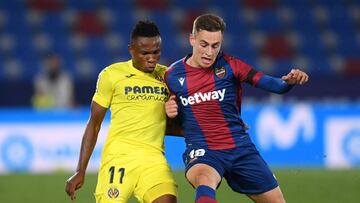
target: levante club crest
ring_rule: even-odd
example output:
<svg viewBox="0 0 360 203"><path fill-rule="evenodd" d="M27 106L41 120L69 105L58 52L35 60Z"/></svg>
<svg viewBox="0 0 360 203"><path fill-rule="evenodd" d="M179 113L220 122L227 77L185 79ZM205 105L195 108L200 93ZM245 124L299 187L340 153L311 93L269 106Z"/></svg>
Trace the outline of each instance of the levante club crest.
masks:
<svg viewBox="0 0 360 203"><path fill-rule="evenodd" d="M226 73L226 71L224 67L217 67L215 70L215 75L219 78L221 79L224 78L224 77Z"/></svg>

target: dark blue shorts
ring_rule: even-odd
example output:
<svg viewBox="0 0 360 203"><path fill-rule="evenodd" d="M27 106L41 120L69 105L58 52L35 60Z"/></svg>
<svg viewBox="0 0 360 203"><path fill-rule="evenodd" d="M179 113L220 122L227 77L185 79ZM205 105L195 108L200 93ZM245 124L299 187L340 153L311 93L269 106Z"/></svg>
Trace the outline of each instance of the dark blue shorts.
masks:
<svg viewBox="0 0 360 203"><path fill-rule="evenodd" d="M220 176L225 178L231 188L237 192L247 194L256 194L266 192L277 187L278 185L277 181L266 163L261 156L252 142L249 142L240 147L227 150L211 150L193 146L187 147L187 148L183 155L183 159L186 168L186 172L194 165L199 163L206 164L216 169Z"/></svg>

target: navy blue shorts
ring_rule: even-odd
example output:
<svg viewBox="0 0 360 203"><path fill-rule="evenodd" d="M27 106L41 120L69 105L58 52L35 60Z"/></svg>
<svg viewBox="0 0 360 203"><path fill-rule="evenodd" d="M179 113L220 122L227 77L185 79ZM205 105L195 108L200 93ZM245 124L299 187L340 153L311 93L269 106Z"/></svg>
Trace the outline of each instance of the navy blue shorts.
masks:
<svg viewBox="0 0 360 203"><path fill-rule="evenodd" d="M185 173L194 165L199 163L208 165L217 170L221 177L225 178L231 188L237 192L247 194L257 194L266 192L277 187L278 185L277 181L266 163L261 156L253 143L249 142L240 147L226 150L212 150L191 146L187 148L183 155L183 159L186 169Z"/></svg>

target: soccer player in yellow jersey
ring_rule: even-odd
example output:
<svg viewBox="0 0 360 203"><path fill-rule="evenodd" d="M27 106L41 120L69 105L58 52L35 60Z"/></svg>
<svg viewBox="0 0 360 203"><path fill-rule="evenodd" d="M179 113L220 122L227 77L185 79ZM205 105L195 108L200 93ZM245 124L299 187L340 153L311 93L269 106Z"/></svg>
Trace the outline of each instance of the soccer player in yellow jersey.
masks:
<svg viewBox="0 0 360 203"><path fill-rule="evenodd" d="M139 202L150 203L177 203L177 187L169 166L164 156L164 139L166 124L166 116L164 104L168 98L169 92L163 80L166 67L158 64L161 51L161 38L158 28L153 22L145 21L139 21L132 30L130 43L128 49L132 57L129 61L116 63L107 67L99 74L96 91L92 100L90 117L83 136L78 165L75 174L67 180L65 190L72 200L75 199L75 191L83 185L87 165L94 148L102 121L109 107L111 112L111 120L109 132L103 150L95 196L97 203L105 203L110 202L125 203L133 193Z"/></svg>

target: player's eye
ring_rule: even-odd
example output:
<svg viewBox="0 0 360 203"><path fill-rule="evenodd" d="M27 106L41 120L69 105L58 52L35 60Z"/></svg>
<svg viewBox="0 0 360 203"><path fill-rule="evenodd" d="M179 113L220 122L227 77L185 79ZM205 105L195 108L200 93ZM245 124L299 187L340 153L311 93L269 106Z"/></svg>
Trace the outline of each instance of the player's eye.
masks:
<svg viewBox="0 0 360 203"><path fill-rule="evenodd" d="M213 45L212 44L212 48L216 49L217 47L218 49L220 45L221 44L217 43Z"/></svg>

